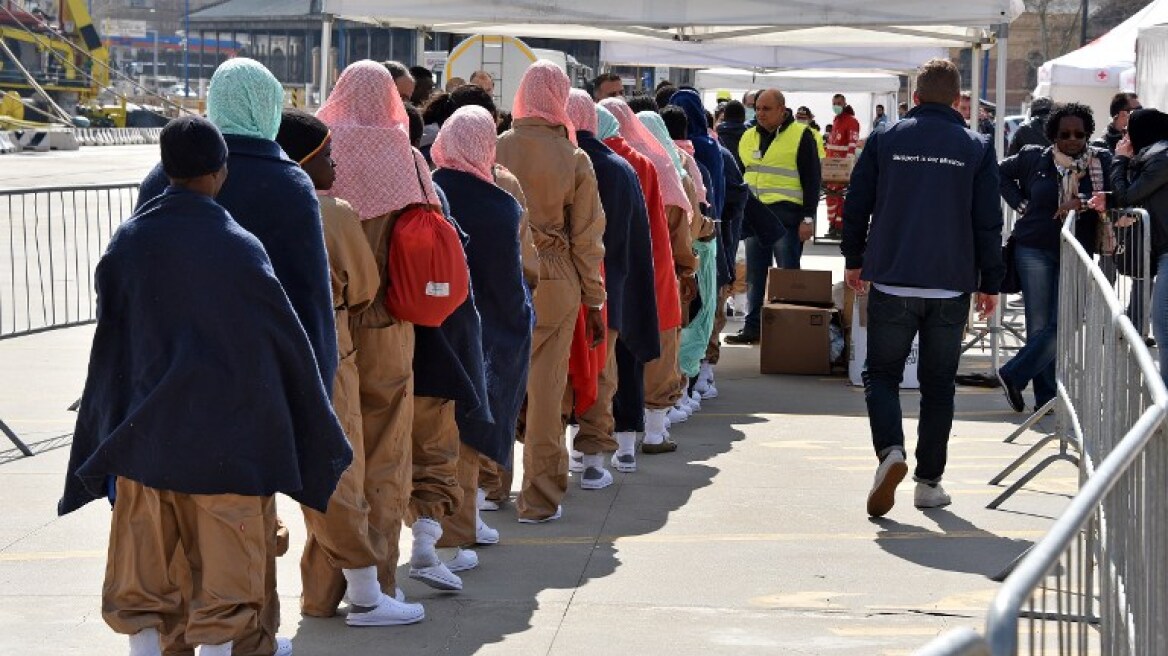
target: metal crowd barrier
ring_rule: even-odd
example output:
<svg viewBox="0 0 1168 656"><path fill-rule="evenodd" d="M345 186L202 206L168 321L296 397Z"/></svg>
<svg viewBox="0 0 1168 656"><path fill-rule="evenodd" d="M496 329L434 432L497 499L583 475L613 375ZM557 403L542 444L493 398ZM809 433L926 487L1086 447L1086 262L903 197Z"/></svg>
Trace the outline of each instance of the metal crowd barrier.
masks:
<svg viewBox="0 0 1168 656"><path fill-rule="evenodd" d="M131 214L137 197L137 182L71 187L0 190L0 253L6 254L7 266L0 266L0 340L90 323L96 321L96 299L94 289L95 267L117 227ZM26 457L33 453L1 419L0 429Z"/></svg>
<svg viewBox="0 0 1168 656"><path fill-rule="evenodd" d="M1111 226L1119 245L1114 251L1099 255L1098 267L1104 277L1104 285L1111 290L1119 301L1123 312L1127 315L1142 336L1146 336L1149 323L1152 291L1151 220L1145 209L1125 209L1110 211ZM988 482L992 485L1000 484L1053 441L1058 443L1058 451L1039 462L986 506L991 509L997 508L1031 480L1055 462L1066 461L1078 466L1081 444L1071 435L1057 429L1055 433L1040 440ZM1032 428L1058 404L1057 397L1038 409L1003 441L1012 443ZM1130 220L1135 222L1122 228L1116 227L1122 218L1125 224ZM1060 315L1060 334L1063 320Z"/></svg>
<svg viewBox="0 0 1168 656"><path fill-rule="evenodd" d="M1168 652L1168 427L1168 394L1153 359L1107 277L1080 246L1066 226L1062 233L1058 351L1058 431L1081 446L1080 490L1044 538L1029 551L1003 583L988 612L985 638L974 639L966 629L961 635L943 635L919 653L931 656L968 656L987 652L995 656L1044 653L1149 656Z"/></svg>

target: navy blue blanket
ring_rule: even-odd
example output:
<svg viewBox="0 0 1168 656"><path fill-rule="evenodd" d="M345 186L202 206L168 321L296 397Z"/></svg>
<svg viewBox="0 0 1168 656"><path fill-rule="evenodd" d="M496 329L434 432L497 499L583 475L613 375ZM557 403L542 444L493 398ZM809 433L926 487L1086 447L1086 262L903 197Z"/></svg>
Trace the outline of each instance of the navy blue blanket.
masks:
<svg viewBox="0 0 1168 656"><path fill-rule="evenodd" d="M107 494L107 477L122 476L149 487L191 494L232 494L264 496L280 492L323 512L343 470L351 463L352 453L321 382L311 345L259 241L210 198L177 188L146 201L117 232L97 268L98 320L73 441L64 494L57 509L63 515Z"/></svg>
<svg viewBox="0 0 1168 656"><path fill-rule="evenodd" d="M720 148L716 140L709 136L706 112L699 94L695 90L683 89L673 95L669 102L685 111L688 119L688 138L693 144L695 151L694 156L698 163L706 167L710 174L712 185L709 189L709 201L714 210L713 217L721 217L725 199L725 187L724 166Z"/></svg>
<svg viewBox="0 0 1168 656"><path fill-rule="evenodd" d="M472 416L456 404L456 416L462 441L505 467L509 467L517 419L526 391L534 317L530 294L523 277L520 238L521 206L509 193L470 174L449 169L439 169L433 173L434 182L444 190L451 211L468 237L466 251L482 328L482 360L485 364L486 394L493 423Z"/></svg>
<svg viewBox="0 0 1168 656"><path fill-rule="evenodd" d="M606 220L604 236L605 256L605 283L607 295L608 326L619 333L629 351L643 363L655 359L660 353L651 240L647 207L635 169L590 132L577 131L578 146L590 157L597 178L599 193Z"/></svg>
<svg viewBox="0 0 1168 656"><path fill-rule="evenodd" d="M321 378L330 393L338 361L337 344L330 278L318 200L311 180L299 166L287 158L275 141L235 135L224 135L229 151L227 180L216 200L246 230L258 238L270 258L272 266L312 344ZM170 183L158 164L141 184L138 207L163 192Z"/></svg>
<svg viewBox="0 0 1168 656"><path fill-rule="evenodd" d="M457 411L485 422L492 421L487 395L487 385L483 363L482 334L479 312L476 303L475 286L473 278L469 286L467 298L438 328L415 326L415 355L413 361L415 395L455 400ZM435 189L439 196L444 214L459 233L465 249L468 238L452 215L448 199L441 187L436 184Z"/></svg>
<svg viewBox="0 0 1168 656"><path fill-rule="evenodd" d="M726 147L721 148L724 165L723 169L726 181L726 195L719 230L718 252L719 256L719 286L731 284L735 281L738 245L741 238L744 213L750 191L745 182L742 174L734 163L733 155Z"/></svg>

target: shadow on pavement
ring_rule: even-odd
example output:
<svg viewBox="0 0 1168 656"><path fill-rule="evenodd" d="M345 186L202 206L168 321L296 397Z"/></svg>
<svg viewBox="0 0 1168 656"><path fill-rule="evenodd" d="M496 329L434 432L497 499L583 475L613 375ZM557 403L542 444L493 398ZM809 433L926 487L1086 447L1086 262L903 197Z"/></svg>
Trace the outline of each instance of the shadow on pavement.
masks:
<svg viewBox="0 0 1168 656"><path fill-rule="evenodd" d="M927 568L956 572L971 573L993 578L1000 573L1033 544L1029 541L1002 537L984 530L949 510L939 508L921 511L924 516L935 522L940 531L884 518L871 518L870 521L881 529L875 536L876 544L889 554Z"/></svg>

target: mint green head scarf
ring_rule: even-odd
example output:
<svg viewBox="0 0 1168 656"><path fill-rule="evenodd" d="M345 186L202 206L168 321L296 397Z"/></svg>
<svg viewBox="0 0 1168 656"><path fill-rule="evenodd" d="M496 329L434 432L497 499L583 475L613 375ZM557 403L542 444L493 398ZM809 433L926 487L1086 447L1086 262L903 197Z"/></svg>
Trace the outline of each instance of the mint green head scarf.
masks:
<svg viewBox="0 0 1168 656"><path fill-rule="evenodd" d="M659 113L648 111L643 111L636 114L638 118L661 144L669 154L670 158L682 179L688 178L688 173L684 166L676 146L670 137L668 129Z"/></svg>
<svg viewBox="0 0 1168 656"><path fill-rule="evenodd" d="M223 134L252 137L274 141L280 127L284 95L283 87L271 72L258 62L249 58L237 57L225 62L217 68L211 79L207 96L209 120L217 126Z"/></svg>
<svg viewBox="0 0 1168 656"><path fill-rule="evenodd" d="M619 122L611 112L602 106L597 105L598 119L598 138L602 140L617 136L620 136Z"/></svg>

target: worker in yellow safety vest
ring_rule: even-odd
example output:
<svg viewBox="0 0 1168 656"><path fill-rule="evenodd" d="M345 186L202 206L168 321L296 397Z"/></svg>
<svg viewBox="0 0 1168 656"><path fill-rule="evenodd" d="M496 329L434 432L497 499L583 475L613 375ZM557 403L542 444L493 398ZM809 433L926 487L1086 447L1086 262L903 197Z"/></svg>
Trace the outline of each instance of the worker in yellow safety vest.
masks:
<svg viewBox="0 0 1168 656"><path fill-rule="evenodd" d="M768 89L757 95L755 107L757 124L742 135L737 148L745 169L744 178L752 193L765 207L765 212L753 212L746 222L777 220L785 230L785 236L772 244L762 242L757 235L746 239L748 299L748 311L742 331L727 338L728 343L749 344L758 342L760 331L760 311L763 301L767 272L775 261L782 268L799 268L804 242L812 237L819 200L821 180L819 145L811 130L787 113L784 95L778 89Z"/></svg>

